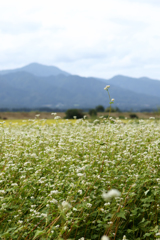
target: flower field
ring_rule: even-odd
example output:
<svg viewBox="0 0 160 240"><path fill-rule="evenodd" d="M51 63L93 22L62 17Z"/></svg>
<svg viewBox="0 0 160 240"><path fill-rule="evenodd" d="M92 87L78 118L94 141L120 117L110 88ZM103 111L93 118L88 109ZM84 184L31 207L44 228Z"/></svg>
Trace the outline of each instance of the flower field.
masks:
<svg viewBox="0 0 160 240"><path fill-rule="evenodd" d="M46 240L53 239L59 240L66 239L74 240L105 239L104 235L108 236L110 240L117 239L139 240L144 239L149 240L158 239L160 226L160 122L155 120L143 120L129 121L125 124L118 120L114 121L102 117L92 123L85 119L71 121L67 120L58 120L49 124L34 120L26 121L22 124L0 123L0 239L5 240L11 239L22 240L42 239Z"/></svg>

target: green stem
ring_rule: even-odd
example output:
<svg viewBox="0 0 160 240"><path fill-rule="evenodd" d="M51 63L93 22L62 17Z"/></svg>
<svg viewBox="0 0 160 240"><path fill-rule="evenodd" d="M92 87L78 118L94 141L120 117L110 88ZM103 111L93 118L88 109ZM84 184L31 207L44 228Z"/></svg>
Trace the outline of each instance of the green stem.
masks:
<svg viewBox="0 0 160 240"><path fill-rule="evenodd" d="M111 111L111 99L108 89L107 90L110 102L110 109L108 119L109 119Z"/></svg>

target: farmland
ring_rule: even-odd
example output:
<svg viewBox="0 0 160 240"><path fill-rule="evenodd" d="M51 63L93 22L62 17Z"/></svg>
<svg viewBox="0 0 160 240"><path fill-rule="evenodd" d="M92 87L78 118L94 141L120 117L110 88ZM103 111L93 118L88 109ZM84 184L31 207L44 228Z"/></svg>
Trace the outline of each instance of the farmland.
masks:
<svg viewBox="0 0 160 240"><path fill-rule="evenodd" d="M32 111L34 112L0 112L0 121L3 120L14 120L21 119L25 120L31 119L35 119L37 114L39 114L39 119L52 119L54 118L53 115L52 116L50 112L38 112ZM160 114L157 110L157 112L138 112L134 113L139 117L137 118L143 119L147 119L150 117L154 117L158 119L160 118ZM130 118L130 116L131 112L111 112L110 115L111 116L116 118L120 116L124 116L125 117ZM107 115L110 113L104 112L99 112L97 113L98 117L101 116ZM66 114L64 113L66 112L59 112L56 114L62 118L64 118ZM89 117L88 113L86 111L85 115Z"/></svg>
<svg viewBox="0 0 160 240"><path fill-rule="evenodd" d="M63 120L56 119L49 123L45 120L25 120L22 125L17 122L1 121L0 128L0 222L0 238L4 240L13 239L55 239L59 240L66 239L86 240L93 239L100 240L103 235L107 235L110 239L122 240L126 234L127 240L158 239L160 219L160 147L160 124L158 120L134 120L124 123L119 120L100 118L91 122L86 119L74 120ZM102 197L113 188L121 195L108 199Z"/></svg>

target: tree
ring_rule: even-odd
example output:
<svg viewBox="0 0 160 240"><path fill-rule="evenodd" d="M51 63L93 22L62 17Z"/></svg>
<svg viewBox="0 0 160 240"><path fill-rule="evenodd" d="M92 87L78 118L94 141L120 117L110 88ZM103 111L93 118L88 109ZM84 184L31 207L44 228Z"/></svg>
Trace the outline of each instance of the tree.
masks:
<svg viewBox="0 0 160 240"><path fill-rule="evenodd" d="M89 113L90 116L97 116L97 112L96 109L90 109L88 113Z"/></svg>
<svg viewBox="0 0 160 240"><path fill-rule="evenodd" d="M105 109L105 112L111 112L109 111L114 112L120 112L120 109L118 107L114 108L110 107L112 108L108 107Z"/></svg>
<svg viewBox="0 0 160 240"><path fill-rule="evenodd" d="M105 108L101 105L99 105L95 108L97 112L104 112L105 110Z"/></svg>
<svg viewBox="0 0 160 240"><path fill-rule="evenodd" d="M130 118L134 119L138 119L138 116L135 114L133 113L129 115L130 117Z"/></svg>
<svg viewBox="0 0 160 240"><path fill-rule="evenodd" d="M76 119L83 118L84 115L81 109L69 109L65 112L66 116L65 118L69 119L78 118Z"/></svg>

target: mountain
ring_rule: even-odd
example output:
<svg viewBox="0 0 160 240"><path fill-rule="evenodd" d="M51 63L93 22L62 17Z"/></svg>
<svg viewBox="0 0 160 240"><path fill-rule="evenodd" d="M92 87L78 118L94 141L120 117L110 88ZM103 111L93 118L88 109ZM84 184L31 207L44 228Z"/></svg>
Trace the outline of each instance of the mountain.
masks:
<svg viewBox="0 0 160 240"><path fill-rule="evenodd" d="M160 104L160 86L160 81L146 78L139 78L139 79L122 76L115 76L114 78L107 80L102 79L81 77L79 76L67 74L59 69L59 74L52 74L48 69L55 69L55 67L50 67L38 64L31 64L20 69L15 69L8 72L4 71L0 71L0 108L35 108L46 107L63 109L74 108L93 108L98 105L102 104L105 108L109 106L109 100L108 95L104 88L107 84L111 86L109 90L111 98L115 98L114 107L118 107L122 110L128 110L139 111L142 109L156 109ZM45 71L36 69L35 65L39 69L39 67L43 66Z"/></svg>
<svg viewBox="0 0 160 240"><path fill-rule="evenodd" d="M146 77L136 78L129 77L120 75L118 75L112 78L107 81L107 84L114 84L115 86L123 88L134 92L144 94L160 97L160 81L158 80L154 80Z"/></svg>
<svg viewBox="0 0 160 240"><path fill-rule="evenodd" d="M10 73L21 72L25 72L30 73L36 76L49 76L53 75L53 76L57 75L62 74L66 76L69 76L70 74L66 72L61 70L58 68L54 66L48 66L37 63L32 63L28 65L21 68L14 69L12 70L4 70L0 71L0 75L2 75Z"/></svg>

